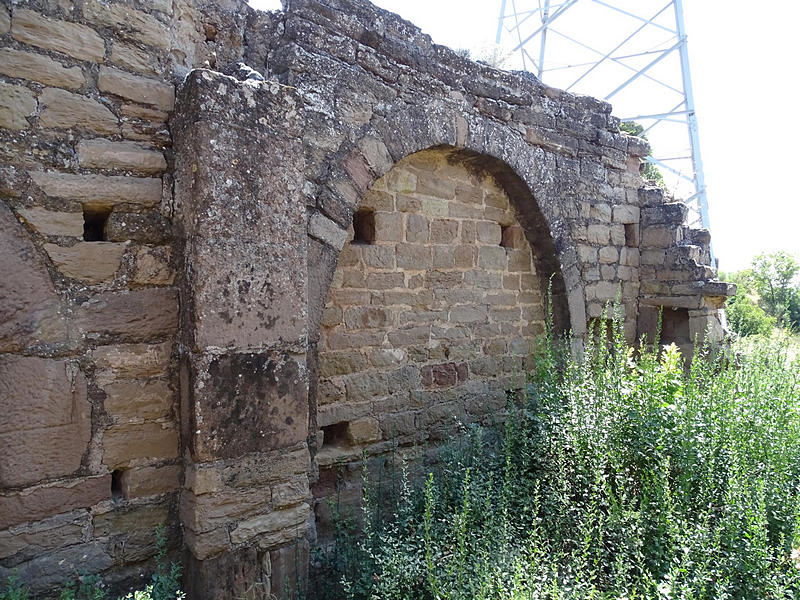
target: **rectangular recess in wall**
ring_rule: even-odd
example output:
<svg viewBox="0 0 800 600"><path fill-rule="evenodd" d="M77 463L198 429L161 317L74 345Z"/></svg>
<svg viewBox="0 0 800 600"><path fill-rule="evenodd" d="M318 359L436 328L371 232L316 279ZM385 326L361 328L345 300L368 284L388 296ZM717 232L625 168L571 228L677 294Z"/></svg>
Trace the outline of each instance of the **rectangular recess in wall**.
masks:
<svg viewBox="0 0 800 600"><path fill-rule="evenodd" d="M369 245L374 244L376 237L375 218L374 211L363 209L356 212L353 216L354 237L352 243L355 244L365 244Z"/></svg>
<svg viewBox="0 0 800 600"><path fill-rule="evenodd" d="M106 227L111 211L111 207L90 205L83 205L84 226L83 239L88 242L107 241Z"/></svg>

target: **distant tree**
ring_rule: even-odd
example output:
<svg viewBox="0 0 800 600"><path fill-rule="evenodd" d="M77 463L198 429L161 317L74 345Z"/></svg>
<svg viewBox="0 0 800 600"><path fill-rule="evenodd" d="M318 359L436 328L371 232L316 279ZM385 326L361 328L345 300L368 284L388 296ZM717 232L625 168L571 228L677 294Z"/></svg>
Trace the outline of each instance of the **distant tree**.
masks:
<svg viewBox="0 0 800 600"><path fill-rule="evenodd" d="M663 176L658 168L653 163L647 162L646 163L642 174L645 179L654 180L656 181L659 187L665 188L665 184ZM625 121L620 124L620 130L631 135L639 137L646 140L648 139L644 131L644 127L640 124L633 121Z"/></svg>
<svg viewBox="0 0 800 600"><path fill-rule="evenodd" d="M776 325L775 318L767 314L758 304L758 295L753 286L752 270L747 269L742 271L730 273L720 273L720 279L737 285L737 293L727 301L726 314L729 326L733 331L742 336L769 334Z"/></svg>
<svg viewBox="0 0 800 600"><path fill-rule="evenodd" d="M800 265L794 257L787 253L779 251L771 254L760 254L753 259L750 271L754 287L759 296L760 302L766 313L774 317L779 325L783 327L792 327L792 313L797 313L798 295L800 291L793 284L800 269ZM794 326L799 325L796 320Z"/></svg>

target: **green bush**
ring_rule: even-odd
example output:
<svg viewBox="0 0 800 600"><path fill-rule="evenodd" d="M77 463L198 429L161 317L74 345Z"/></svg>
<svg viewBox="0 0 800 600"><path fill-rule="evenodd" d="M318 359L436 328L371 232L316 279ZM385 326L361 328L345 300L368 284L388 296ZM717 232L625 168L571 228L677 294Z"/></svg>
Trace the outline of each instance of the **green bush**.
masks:
<svg viewBox="0 0 800 600"><path fill-rule="evenodd" d="M783 599L800 598L800 360L787 358L786 348L766 339L752 353L733 360L700 347L688 371L676 346L636 354L626 346L617 324L611 346L590 344L581 360L574 360L548 340L524 391L509 404L504 429L470 427L467 436L442 452L441 465L421 484L413 487L406 476L392 517L378 517L382 504L367 481L361 533L353 524L340 528L338 550L321 559L324 582L339 581L341 586L326 585L327 597L388 600L499 599Z"/></svg>

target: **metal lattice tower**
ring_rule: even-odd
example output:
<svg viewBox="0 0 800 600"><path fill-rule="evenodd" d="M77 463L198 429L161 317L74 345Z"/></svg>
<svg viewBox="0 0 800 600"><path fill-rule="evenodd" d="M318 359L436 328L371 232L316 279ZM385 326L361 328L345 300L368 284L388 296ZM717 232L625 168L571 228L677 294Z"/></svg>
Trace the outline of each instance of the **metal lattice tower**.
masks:
<svg viewBox="0 0 800 600"><path fill-rule="evenodd" d="M708 207L690 73L682 0L502 0L495 42L508 51L513 64L505 65L534 72L545 84L574 93L591 95L613 102L615 115L623 121L634 121L642 126L653 148L654 155L646 158L660 169L669 190L689 204L691 225L709 227Z"/></svg>

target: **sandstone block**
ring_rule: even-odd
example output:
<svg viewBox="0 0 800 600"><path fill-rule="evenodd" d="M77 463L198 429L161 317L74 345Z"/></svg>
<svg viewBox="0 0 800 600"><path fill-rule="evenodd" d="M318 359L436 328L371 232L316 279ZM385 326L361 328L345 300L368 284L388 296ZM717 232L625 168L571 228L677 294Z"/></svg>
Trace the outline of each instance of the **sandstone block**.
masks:
<svg viewBox="0 0 800 600"><path fill-rule="evenodd" d="M155 56L151 53L146 52L132 45L119 41L113 41L111 48L110 59L112 63L139 72L156 75L158 74L157 63Z"/></svg>
<svg viewBox="0 0 800 600"><path fill-rule="evenodd" d="M22 86L3 83L0 82L0 126L12 130L21 130L26 129L29 125L26 117L34 115L37 107L37 103L32 91L27 88Z"/></svg>
<svg viewBox="0 0 800 600"><path fill-rule="evenodd" d="M66 129L75 127L88 129L100 133L106 134L117 133L119 129L119 122L116 116L106 107L93 99L55 88L46 88L42 93L39 99L40 107L39 124L45 128L51 128Z"/></svg>
<svg viewBox="0 0 800 600"><path fill-rule="evenodd" d="M16 524L41 520L52 515L69 512L78 508L88 508L110 498L111 475L60 482L46 486L0 496L0 531Z"/></svg>
<svg viewBox="0 0 800 600"><path fill-rule="evenodd" d="M135 142L114 142L102 139L80 141L77 146L79 164L87 168L110 169L119 169L135 171L146 173L160 173L166 170L166 162L161 152L148 149Z"/></svg>
<svg viewBox="0 0 800 600"><path fill-rule="evenodd" d="M127 341L143 341L154 337L172 334L177 326L177 294L175 288L153 288L121 292L108 292L96 295L90 300L76 307L74 321L79 330L88 333L123 338Z"/></svg>
<svg viewBox="0 0 800 600"><path fill-rule="evenodd" d="M433 219L430 224L430 241L434 244L450 244L455 240L458 234L458 221L446 219Z"/></svg>
<svg viewBox="0 0 800 600"><path fill-rule="evenodd" d="M357 419L349 422L347 426L347 437L350 444L355 446L362 445L374 442L380 440L380 426L378 420L372 417L364 417L366 418Z"/></svg>
<svg viewBox="0 0 800 600"><path fill-rule="evenodd" d="M468 379L468 367L466 363L455 363L452 362L435 365L426 366L421 369L422 385L425 387L449 387Z"/></svg>
<svg viewBox="0 0 800 600"><path fill-rule="evenodd" d="M449 205L448 201L442 199L427 197L423 197L421 200L421 210L423 214L429 217L444 217L451 216L448 209Z"/></svg>
<svg viewBox="0 0 800 600"><path fill-rule="evenodd" d="M178 431L172 427L156 423L126 423L111 426L104 432L102 441L103 455L103 463L111 470L126 466L137 459L150 459L161 460L177 458L178 452Z"/></svg>
<svg viewBox="0 0 800 600"><path fill-rule="evenodd" d="M457 323L467 323L484 322L487 318L487 312L485 307L475 306L459 306L457 307L453 307L449 312L448 320Z"/></svg>
<svg viewBox="0 0 800 600"><path fill-rule="evenodd" d="M344 310L344 317L345 323L348 329L373 329L386 327L391 321L391 312L386 309L379 307L351 307Z"/></svg>
<svg viewBox="0 0 800 600"><path fill-rule="evenodd" d="M403 240L403 217L402 213L374 212L375 234L375 239L380 242L390 241L394 241L398 242Z"/></svg>
<svg viewBox="0 0 800 600"><path fill-rule="evenodd" d="M436 269L452 269L455 265L455 248L452 246L436 246L432 248L432 267Z"/></svg>
<svg viewBox="0 0 800 600"><path fill-rule="evenodd" d="M395 206L397 211L407 213L417 213L422 211L422 201L418 196L397 193L395 201ZM391 211L391 209L383 209L387 210Z"/></svg>
<svg viewBox="0 0 800 600"><path fill-rule="evenodd" d="M133 204L150 207L156 206L161 202L161 178L140 178L120 176L86 175L39 171L34 171L29 173L33 180L48 196L73 200L88 204Z"/></svg>
<svg viewBox="0 0 800 600"><path fill-rule="evenodd" d="M85 77L79 67L65 67L60 63L48 57L30 52L26 52L9 48L2 48L0 52L0 73L13 77L21 78L49 85L75 90L82 86L85 82Z"/></svg>
<svg viewBox="0 0 800 600"><path fill-rule="evenodd" d="M380 290L396 288L405 286L404 285L405 280L403 272L394 272L390 273L369 273L366 278L366 287L375 290Z"/></svg>
<svg viewBox="0 0 800 600"><path fill-rule="evenodd" d="M271 506L273 510L280 509L296 505L310 498L310 493L309 484L307 475L294 476L288 481L276 484L272 487L271 500Z"/></svg>
<svg viewBox="0 0 800 600"><path fill-rule="evenodd" d="M370 245L362 248L363 259L365 264L370 267L381 269L393 269L395 266L395 252L393 247L388 245ZM342 265L341 258L338 264Z"/></svg>
<svg viewBox="0 0 800 600"><path fill-rule="evenodd" d="M416 192L419 194L449 200L455 198L455 181L442 177L439 173L420 171L417 174Z"/></svg>
<svg viewBox="0 0 800 600"><path fill-rule="evenodd" d="M263 510L268 506L270 499L270 488L258 488L243 490L225 488L219 492L200 495L190 493L183 493L181 499L180 514L183 525L189 530L196 532L209 532Z"/></svg>
<svg viewBox="0 0 800 600"><path fill-rule="evenodd" d="M668 226L649 226L642 229L641 245L645 247L664 248L668 248L676 242L677 235L676 230Z"/></svg>
<svg viewBox="0 0 800 600"><path fill-rule="evenodd" d="M170 246L150 247L144 246L137 249L135 253L135 269L132 282L141 285L169 285L173 283L175 274L170 264L171 254Z"/></svg>
<svg viewBox="0 0 800 600"><path fill-rule="evenodd" d="M431 248L427 246L415 244L398 244L396 248L396 257L397 267L402 269L419 270L430 268L431 260Z"/></svg>
<svg viewBox="0 0 800 600"><path fill-rule="evenodd" d="M168 367L171 353L171 345L168 341L160 344L126 344L103 346L97 347L92 353L96 369L96 378L101 386L119 378L131 378L156 376L164 373Z"/></svg>
<svg viewBox="0 0 800 600"><path fill-rule="evenodd" d="M201 560L221 553L226 550L230 549L230 535L227 527L222 527L206 532L195 532L187 528L184 532L184 536L186 544L193 556Z"/></svg>
<svg viewBox="0 0 800 600"><path fill-rule="evenodd" d="M4 256L0 263L0 351L10 351L21 350L28 345L62 341L66 339L66 324L61 312L61 300L56 292L42 257L25 230L5 204L0 204L0 255Z"/></svg>
<svg viewBox="0 0 800 600"><path fill-rule="evenodd" d="M44 235L78 237L82 237L84 229L84 221L82 213L76 213L52 211L37 207L23 209L19 209L19 214L39 232Z"/></svg>
<svg viewBox="0 0 800 600"><path fill-rule="evenodd" d="M126 246L125 244L105 242L80 242L70 247L64 247L53 244L44 244L45 249L55 265L65 276L81 280L90 284L96 284L112 280L120 266Z"/></svg>
<svg viewBox="0 0 800 600"><path fill-rule="evenodd" d="M157 467L141 467L123 470L120 482L122 495L126 499L159 495L177 490L180 486L181 467L177 465L168 465Z"/></svg>
<svg viewBox="0 0 800 600"><path fill-rule="evenodd" d="M477 239L480 243L494 245L499 245L502 240L502 228L498 223L489 221L478 221L476 224L476 231Z"/></svg>
<svg viewBox="0 0 800 600"><path fill-rule="evenodd" d="M628 205L619 205L614 207L613 214L613 221L616 223L628 224L633 223L639 223L640 219L640 209L638 206Z"/></svg>
<svg viewBox="0 0 800 600"><path fill-rule="evenodd" d="M101 67L98 79L98 89L137 102L150 105L165 111L171 111L174 106L175 93L172 85L164 82L131 74L121 70L110 67Z"/></svg>
<svg viewBox="0 0 800 600"><path fill-rule="evenodd" d="M103 385L106 396L104 403L105 410L116 422L146 419L153 420L168 416L173 408L174 400L174 395L167 381L159 379L148 379L144 380L119 380Z"/></svg>
<svg viewBox="0 0 800 600"><path fill-rule="evenodd" d="M479 248L478 265L480 268L488 270L505 270L507 267L511 270L520 270L512 268L508 265L507 252L505 248L498 246L484 246Z"/></svg>
<svg viewBox="0 0 800 600"><path fill-rule="evenodd" d="M21 42L42 48L62 52L78 59L96 62L103 62L105 54L105 44L102 38L92 29L84 25L47 18L31 10L17 8L13 13L11 29L12 37Z"/></svg>
<svg viewBox="0 0 800 600"><path fill-rule="evenodd" d="M22 524L0 532L0 560L14 556L14 562L29 560L41 555L48 550L77 544L89 539L91 523L90 515L85 511L74 511L30 523Z"/></svg>
<svg viewBox="0 0 800 600"><path fill-rule="evenodd" d="M348 401L353 402L367 401L375 398L387 395L388 391L386 378L383 373L367 373L359 373L347 376L345 382Z"/></svg>
<svg viewBox="0 0 800 600"><path fill-rule="evenodd" d="M587 229L587 238L588 242L593 244L604 245L608 244L610 240L611 230L609 225L601 224L590 224Z"/></svg>
<svg viewBox="0 0 800 600"><path fill-rule="evenodd" d="M612 218L612 207L605 203L598 203L596 204L592 204L590 208L590 218L596 220L604 222L611 222Z"/></svg>
<svg viewBox="0 0 800 600"><path fill-rule="evenodd" d="M340 227L338 224L321 213L316 212L310 215L308 222L308 234L317 239L328 244L336 249L341 249L347 239L348 232Z"/></svg>
<svg viewBox="0 0 800 600"><path fill-rule="evenodd" d="M10 16L8 10L4 7L0 7L0 35L7 33L10 29Z"/></svg>
<svg viewBox="0 0 800 600"><path fill-rule="evenodd" d="M599 262L604 263L616 263L618 260L618 252L616 247L610 246L606 246L599 249Z"/></svg>
<svg viewBox="0 0 800 600"><path fill-rule="evenodd" d="M386 176L386 182L388 190L404 194L408 194L416 191L417 179L416 174L404 168L396 168L390 170Z"/></svg>
<svg viewBox="0 0 800 600"><path fill-rule="evenodd" d="M87 400L86 379L74 363L58 360L7 355L0 362L0 397L4 398L3 412L0 416L0 443L5 450L0 461L0 486L11 487L35 482L43 479L70 474L79 468L91 435L91 407Z"/></svg>
<svg viewBox="0 0 800 600"><path fill-rule="evenodd" d="M365 356L359 352L351 351L343 352L326 352L320 356L320 375L323 377L329 377L339 375L347 375L364 369L367 365L367 361Z"/></svg>
<svg viewBox="0 0 800 600"><path fill-rule="evenodd" d="M305 502L293 507L283 510L278 510L240 522L231 532L231 543L238 544L248 542L256 544L259 549L269 549L302 536L305 532L307 519L311 512L309 505Z"/></svg>
<svg viewBox="0 0 800 600"><path fill-rule="evenodd" d="M166 28L153 16L118 2L104 2L100 0L87 0L83 6L84 17L89 21L95 24L113 28L123 37L144 43L162 50L169 50L171 38Z"/></svg>
<svg viewBox="0 0 800 600"><path fill-rule="evenodd" d="M422 215L414 214L410 214L406 216L406 233L405 238L407 242L428 243L429 237L429 222L427 218Z"/></svg>

